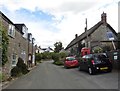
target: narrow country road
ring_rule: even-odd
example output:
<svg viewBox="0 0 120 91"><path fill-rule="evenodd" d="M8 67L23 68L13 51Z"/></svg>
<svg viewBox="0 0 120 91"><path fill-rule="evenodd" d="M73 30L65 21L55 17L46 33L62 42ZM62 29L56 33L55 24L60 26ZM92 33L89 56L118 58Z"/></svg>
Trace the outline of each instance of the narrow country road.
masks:
<svg viewBox="0 0 120 91"><path fill-rule="evenodd" d="M45 61L47 62L43 62L40 64L34 69L29 73L28 74L23 76L11 83L9 85L6 89L118 89L118 75L117 71L113 71L112 73L103 73L95 75L92 75L92 76L85 72L78 71L78 69L77 68L65 69L65 68L61 66L57 66L53 64L52 65L52 61Z"/></svg>

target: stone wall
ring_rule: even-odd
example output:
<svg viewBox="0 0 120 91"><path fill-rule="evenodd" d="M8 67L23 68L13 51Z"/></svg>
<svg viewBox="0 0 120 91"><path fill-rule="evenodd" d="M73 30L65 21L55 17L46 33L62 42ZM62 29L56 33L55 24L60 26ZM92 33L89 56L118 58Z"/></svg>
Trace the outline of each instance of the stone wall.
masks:
<svg viewBox="0 0 120 91"><path fill-rule="evenodd" d="M8 58L8 61L3 68L3 73L9 76L10 76L10 72L13 67L12 63L13 61L13 54L16 55L16 64L19 57L21 57L25 62L26 63L27 63L28 57L28 40L22 37L22 34L18 31L17 30L15 27L15 37L12 37L8 35L9 41L8 50L7 54ZM2 27L6 30L6 34L7 32L8 34L9 24L13 24L6 19L7 18L2 17Z"/></svg>

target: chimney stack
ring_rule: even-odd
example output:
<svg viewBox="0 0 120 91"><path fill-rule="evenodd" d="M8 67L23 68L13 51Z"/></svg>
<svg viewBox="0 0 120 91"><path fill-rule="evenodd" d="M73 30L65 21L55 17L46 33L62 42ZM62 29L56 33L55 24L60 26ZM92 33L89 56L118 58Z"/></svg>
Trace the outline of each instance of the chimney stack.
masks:
<svg viewBox="0 0 120 91"><path fill-rule="evenodd" d="M78 34L75 34L75 38L79 37L78 36Z"/></svg>
<svg viewBox="0 0 120 91"><path fill-rule="evenodd" d="M101 15L101 20L103 23L104 24L108 23L107 22L107 18L105 17L107 17L106 13L103 12Z"/></svg>

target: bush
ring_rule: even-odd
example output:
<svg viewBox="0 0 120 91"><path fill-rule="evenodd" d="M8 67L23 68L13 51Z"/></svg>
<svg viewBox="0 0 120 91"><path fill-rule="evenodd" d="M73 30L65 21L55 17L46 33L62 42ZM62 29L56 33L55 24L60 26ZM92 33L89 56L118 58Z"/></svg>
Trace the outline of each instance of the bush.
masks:
<svg viewBox="0 0 120 91"><path fill-rule="evenodd" d="M37 53L36 55L35 53L35 61L37 62L41 62L42 57L41 53Z"/></svg>
<svg viewBox="0 0 120 91"><path fill-rule="evenodd" d="M25 74L29 72L28 69L28 67L27 66L21 58L18 58L17 66L21 71L24 75Z"/></svg>
<svg viewBox="0 0 120 91"><path fill-rule="evenodd" d="M64 58L68 55L66 53L62 52L60 53L58 54L60 54L60 58Z"/></svg>
<svg viewBox="0 0 120 91"><path fill-rule="evenodd" d="M21 58L18 58L18 60L17 64L11 71L11 76L16 77L22 75L20 74L25 74L29 72L28 67L27 66Z"/></svg>
<svg viewBox="0 0 120 91"><path fill-rule="evenodd" d="M52 63L59 66L63 65L63 62L61 61L55 61Z"/></svg>
<svg viewBox="0 0 120 91"><path fill-rule="evenodd" d="M22 75L20 68L16 66L11 70L11 75L12 77L16 77L20 76L21 73Z"/></svg>
<svg viewBox="0 0 120 91"><path fill-rule="evenodd" d="M52 59L55 61L59 61L60 56L59 53L54 53L54 55L52 55Z"/></svg>
<svg viewBox="0 0 120 91"><path fill-rule="evenodd" d="M92 53L99 53L103 52L103 49L101 47L97 46L98 47L94 47L92 51L94 52Z"/></svg>
<svg viewBox="0 0 120 91"><path fill-rule="evenodd" d="M83 61L82 57L78 57L76 58L78 61L79 62Z"/></svg>
<svg viewBox="0 0 120 91"><path fill-rule="evenodd" d="M2 73L0 71L0 83L2 80Z"/></svg>

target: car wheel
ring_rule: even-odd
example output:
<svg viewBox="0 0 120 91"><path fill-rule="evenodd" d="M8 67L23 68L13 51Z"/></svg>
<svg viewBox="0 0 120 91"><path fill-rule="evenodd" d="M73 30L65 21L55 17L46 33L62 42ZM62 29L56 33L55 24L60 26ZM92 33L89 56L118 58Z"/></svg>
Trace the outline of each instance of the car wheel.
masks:
<svg viewBox="0 0 120 91"><path fill-rule="evenodd" d="M92 74L93 76L94 72L92 68L88 68L88 71L91 76Z"/></svg>
<svg viewBox="0 0 120 91"><path fill-rule="evenodd" d="M106 72L112 72L112 69L110 69Z"/></svg>
<svg viewBox="0 0 120 91"><path fill-rule="evenodd" d="M79 65L78 70L81 71L81 67Z"/></svg>
<svg viewBox="0 0 120 91"><path fill-rule="evenodd" d="M65 65L64 68L68 69L67 65L66 67Z"/></svg>

